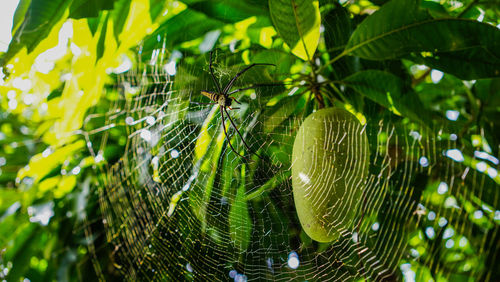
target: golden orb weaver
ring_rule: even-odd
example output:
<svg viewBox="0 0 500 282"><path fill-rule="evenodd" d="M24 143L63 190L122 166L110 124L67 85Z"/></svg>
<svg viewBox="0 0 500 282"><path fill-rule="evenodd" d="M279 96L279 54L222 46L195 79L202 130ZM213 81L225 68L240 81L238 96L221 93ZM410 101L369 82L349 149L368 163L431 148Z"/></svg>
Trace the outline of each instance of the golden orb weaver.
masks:
<svg viewBox="0 0 500 282"><path fill-rule="evenodd" d="M216 88L216 92L203 90L200 93L210 99L214 103L205 103L203 104L219 105L219 108L221 116L223 129L229 145L233 152L243 158L246 158L236 151L232 145L225 126L225 114L241 139L245 147L250 151L252 151L235 124L228 112L227 109L232 110L240 108L233 108L231 107L233 100L238 104L242 104L231 95L242 91L263 86L271 86L282 85L280 84L255 84L251 86L230 91L234 83L240 76L253 67L265 65L275 66L274 64L264 63L254 63L246 67L235 75L223 89L220 84L219 84L214 74L212 63L213 63L213 50L210 54L210 64L209 62L210 75ZM254 152L252 153L261 159L263 158Z"/></svg>

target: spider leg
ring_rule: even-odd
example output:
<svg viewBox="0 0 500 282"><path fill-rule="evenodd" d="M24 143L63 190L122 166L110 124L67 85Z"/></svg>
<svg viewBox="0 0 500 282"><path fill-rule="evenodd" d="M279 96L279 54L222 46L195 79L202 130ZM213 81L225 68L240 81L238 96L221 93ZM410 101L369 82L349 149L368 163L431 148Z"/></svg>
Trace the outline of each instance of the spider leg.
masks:
<svg viewBox="0 0 500 282"><path fill-rule="evenodd" d="M285 84L254 84L254 85L244 88L237 89L232 91L228 93L227 92L227 96L237 103L241 105L241 104L239 101L238 102L234 96L229 96L229 95L242 91L259 87L268 86L282 86Z"/></svg>
<svg viewBox="0 0 500 282"><path fill-rule="evenodd" d="M189 102L193 104L206 105L215 105L219 103L209 103L195 102Z"/></svg>
<svg viewBox="0 0 500 282"><path fill-rule="evenodd" d="M229 95L242 91L255 88L266 86L282 86L285 84L254 84L254 85L247 87L234 90L226 94Z"/></svg>
<svg viewBox="0 0 500 282"><path fill-rule="evenodd" d="M240 137L243 143L247 149L262 160L264 159L259 155L253 152L252 151L247 143L245 142L243 137L234 123L226 109L224 108L223 110L226 114L231 123L232 127L233 126L237 133ZM222 112L222 109L221 110Z"/></svg>
<svg viewBox="0 0 500 282"><path fill-rule="evenodd" d="M228 97L230 98L238 104L242 105L241 104L240 102L235 99L237 98L230 96L232 97Z"/></svg>
<svg viewBox="0 0 500 282"><path fill-rule="evenodd" d="M245 68L234 76L224 89L224 91L223 92L219 92L224 94L226 93L230 90L233 84L236 80L237 78L250 69L255 66L262 65L268 65L275 66L274 64L262 63L254 63Z"/></svg>
<svg viewBox="0 0 500 282"><path fill-rule="evenodd" d="M210 61L209 66L211 77L214 83L215 84L219 94L220 92L221 94L221 87L217 81L215 77L212 65L212 59L213 51L211 51L210 54Z"/></svg>
<svg viewBox="0 0 500 282"><path fill-rule="evenodd" d="M221 114L222 123L225 135L229 145L233 152L243 158L245 159L247 158L237 152L233 147L230 140L230 137L228 136L225 124L224 110L223 112L222 106L220 107L219 107ZM229 119L231 120L230 117ZM227 115L227 112L226 113ZM228 116L229 118L229 115Z"/></svg>

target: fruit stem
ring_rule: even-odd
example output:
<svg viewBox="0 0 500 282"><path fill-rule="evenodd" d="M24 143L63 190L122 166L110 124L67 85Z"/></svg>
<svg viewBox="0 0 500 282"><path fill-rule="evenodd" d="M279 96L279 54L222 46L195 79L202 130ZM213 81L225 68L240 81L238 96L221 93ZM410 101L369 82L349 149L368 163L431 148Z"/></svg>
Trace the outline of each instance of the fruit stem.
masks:
<svg viewBox="0 0 500 282"><path fill-rule="evenodd" d="M325 107L324 99L319 90L320 86L317 79L316 69L316 65L314 61L310 61L311 69L311 87L310 89L312 93L313 93L315 98L318 102L318 108L321 109Z"/></svg>

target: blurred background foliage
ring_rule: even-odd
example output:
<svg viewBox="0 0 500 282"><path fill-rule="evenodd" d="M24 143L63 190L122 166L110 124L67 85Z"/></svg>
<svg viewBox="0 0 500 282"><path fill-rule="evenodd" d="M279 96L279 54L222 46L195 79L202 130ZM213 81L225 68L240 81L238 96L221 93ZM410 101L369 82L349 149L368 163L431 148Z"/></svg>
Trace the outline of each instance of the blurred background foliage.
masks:
<svg viewBox="0 0 500 282"><path fill-rule="evenodd" d="M377 112L386 110L399 119L411 120L429 128L445 127L456 134L448 138L460 141L465 154L464 165L485 172L498 185L500 179L497 174L500 133L497 126L500 115L500 31L500 4L496 1L467 0L457 1L400 1L400 5L383 0L315 1L303 8L305 33L293 29L296 19L283 1L251 0L237 1L91 0L21 0L15 14L11 42L7 51L1 55L3 76L0 83L0 277L12 282L26 277L32 281L113 279L121 277L111 247L106 245L96 186L106 177L106 170L121 157L128 141L125 127L110 128L102 151L89 140L89 132L99 127L97 120L88 118L93 113L107 113L120 97L116 87L120 74L137 69L166 65L166 73L177 74L178 87L201 88L209 82L205 57L199 56L219 46L236 56L226 59L227 66L247 64L258 61L276 64L277 78L260 71L253 72L242 84L269 82L279 79L299 88L297 94L287 99L287 92L263 98L284 119L289 115L334 105L348 108L365 122ZM489 232L486 240L492 240L493 250L473 249L474 242L461 244L463 249L456 253L473 253L474 260L459 269L451 268L446 275L436 273L432 263L414 263L408 259L399 264L410 263L420 279L500 279L498 270L499 226L500 219L498 186L490 189L474 203L469 203L471 217L464 219ZM440 209L447 205L440 193L433 192L440 183L432 183L420 196ZM431 249L421 230L408 237L408 243L422 254ZM493 159L486 166L474 155L477 151L485 153ZM474 216L474 206L485 206L486 217ZM482 268L481 277L468 277L469 268ZM278 125L264 122L264 130L271 131ZM383 13L373 14L385 4ZM249 244L243 239L241 249ZM391 97L388 93L406 94ZM195 86L189 75L196 77Z"/></svg>

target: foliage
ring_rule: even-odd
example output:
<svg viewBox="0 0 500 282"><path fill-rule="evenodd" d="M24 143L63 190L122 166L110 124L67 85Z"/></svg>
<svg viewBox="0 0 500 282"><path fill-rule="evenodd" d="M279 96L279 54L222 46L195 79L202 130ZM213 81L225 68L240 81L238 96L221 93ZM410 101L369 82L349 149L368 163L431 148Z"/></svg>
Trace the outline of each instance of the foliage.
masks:
<svg viewBox="0 0 500 282"><path fill-rule="evenodd" d="M201 97L190 95L213 86L208 70L208 51L216 50L215 72L221 81L229 80L246 64L261 62L276 64L276 68L254 68L238 80L236 88L258 83L281 85L264 87L256 91L259 99L251 100L248 90L241 97L247 105L236 118L244 136L255 136L252 148L265 157L274 174L262 176L261 167L238 158L224 147L227 142L215 108L198 125L188 124L199 129L200 135L186 135L192 142L171 138L194 150L186 163L201 170L195 182L204 190L174 191L165 197L171 215L183 204L200 226L201 233L184 234L180 241L208 240L204 245L217 245L225 240L218 230L226 230L232 243L231 248L241 266L256 247L257 226L271 226L280 236L278 245L290 242L307 250L329 248L313 242L297 228L297 218L287 218L290 199L279 198L279 191L287 187L294 134L303 119L315 110L327 107L344 107L374 131L385 121L394 124L405 141L409 134L401 128L416 129L426 138L433 138L446 149L460 148L463 159L452 165L459 173L440 163L425 173L419 170L409 188L388 176L391 193L377 200L387 204L382 211L367 211L362 220L366 230L378 219L380 223L409 220L400 230L388 230L422 255L415 259L408 250L393 263L396 277L402 278L409 264L419 279L500 280L498 268L500 209L498 162L500 138L498 127L500 108L500 10L494 1L463 0L459 1L394 0L390 1L213 0L207 1L112 0L104 1L64 0L21 0L14 18L11 43L7 52L1 56L4 75L0 90L0 277L14 282L24 277L33 280L114 279L131 272L125 259L119 257L109 229L118 228L106 220L109 208L107 188L132 143L128 123L112 115L121 103L138 102L131 114L138 113L146 96L160 99L158 87L172 82L159 69L173 72L165 66L173 66L174 96L166 114L172 125L187 120L183 110L192 102L202 102ZM450 250L424 234L426 224L434 224L441 236L446 229L429 219L429 210L440 211L443 216L452 213L444 196L436 192L439 175L464 173L469 170L478 173L473 179L457 176L464 190L452 196L463 207L452 228L469 236L456 237L456 246ZM395 174L399 163L417 165L412 149L399 144L381 145L389 139L388 134L369 135L372 154L378 150L392 157ZM208 214L216 193L229 201L227 225L216 226ZM192 272L179 269L184 255L200 247L194 243L171 255L178 260L168 272L171 279L177 274L192 280ZM391 203L412 203L403 207L419 215L406 218L389 218ZM263 119L256 128L252 126L244 114L262 112ZM338 275L345 273L362 278L359 271L340 266ZM141 72L154 73L145 84L136 80ZM153 183L167 181L157 166ZM308 277L306 268L303 276L291 272L282 278ZM379 163L372 156L372 171L377 171ZM272 136L272 142L259 135L257 131ZM419 210L423 203L429 208L425 211ZM486 215L475 217L477 209ZM153 243L159 248L163 247L160 240ZM258 144L269 144L264 151ZM238 136L230 140L238 145ZM179 226L186 228L181 217Z"/></svg>

